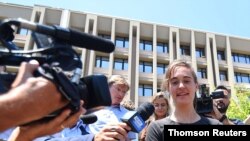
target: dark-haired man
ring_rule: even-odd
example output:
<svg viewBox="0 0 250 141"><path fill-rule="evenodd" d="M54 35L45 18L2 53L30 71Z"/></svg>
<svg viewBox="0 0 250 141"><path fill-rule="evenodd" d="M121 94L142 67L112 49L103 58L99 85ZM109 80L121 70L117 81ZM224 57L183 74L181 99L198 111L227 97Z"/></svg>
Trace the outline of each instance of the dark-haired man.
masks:
<svg viewBox="0 0 250 141"><path fill-rule="evenodd" d="M223 91L224 95L224 98L213 99L213 112L210 114L209 115L216 119L217 119L225 125L244 125L244 124L241 120L237 119L229 119L226 115L226 113L230 103L231 94L229 90L230 89L228 89L224 86L222 85L220 85L216 87L215 91Z"/></svg>

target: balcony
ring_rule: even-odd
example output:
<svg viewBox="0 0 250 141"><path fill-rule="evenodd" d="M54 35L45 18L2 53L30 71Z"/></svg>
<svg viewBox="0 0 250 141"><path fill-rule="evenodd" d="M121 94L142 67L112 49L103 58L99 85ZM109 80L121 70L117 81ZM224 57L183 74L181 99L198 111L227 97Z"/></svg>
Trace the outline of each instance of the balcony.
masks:
<svg viewBox="0 0 250 141"><path fill-rule="evenodd" d="M128 56L128 48L126 48L116 47L115 50L115 54L119 55L123 55Z"/></svg>
<svg viewBox="0 0 250 141"><path fill-rule="evenodd" d="M234 69L237 70L238 70L242 72L249 72L250 70L250 64L241 63L235 62L233 62Z"/></svg>
<svg viewBox="0 0 250 141"><path fill-rule="evenodd" d="M94 70L94 74L101 74L108 75L108 69L104 68L99 68L95 67Z"/></svg>
<svg viewBox="0 0 250 141"><path fill-rule="evenodd" d="M146 73L140 72L139 76L141 77L139 77L140 81L143 81L152 82L153 78L153 77L152 73Z"/></svg>

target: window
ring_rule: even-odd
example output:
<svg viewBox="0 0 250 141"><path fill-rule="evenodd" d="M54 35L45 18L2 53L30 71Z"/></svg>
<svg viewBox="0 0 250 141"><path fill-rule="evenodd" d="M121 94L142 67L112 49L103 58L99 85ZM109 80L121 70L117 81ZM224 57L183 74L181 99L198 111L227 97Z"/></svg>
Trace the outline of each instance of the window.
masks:
<svg viewBox="0 0 250 141"><path fill-rule="evenodd" d="M196 48L196 57L201 58L201 57L205 57L205 52L204 48Z"/></svg>
<svg viewBox="0 0 250 141"><path fill-rule="evenodd" d="M250 75L245 73L239 73L235 72L235 81L238 83L250 83Z"/></svg>
<svg viewBox="0 0 250 141"><path fill-rule="evenodd" d="M157 74L165 74L167 66L166 64L159 64L161 63L157 64Z"/></svg>
<svg viewBox="0 0 250 141"><path fill-rule="evenodd" d="M217 56L218 60L225 60L225 55L224 51L217 51Z"/></svg>
<svg viewBox="0 0 250 141"><path fill-rule="evenodd" d="M139 87L139 96L153 96L153 90L152 85L142 84L140 84Z"/></svg>
<svg viewBox="0 0 250 141"><path fill-rule="evenodd" d="M236 62L248 64L250 64L250 55L241 54L235 53L233 53L232 56L233 61Z"/></svg>
<svg viewBox="0 0 250 141"><path fill-rule="evenodd" d="M129 46L129 41L127 37L116 37L115 42L115 46L117 47L128 48Z"/></svg>
<svg viewBox="0 0 250 141"><path fill-rule="evenodd" d="M122 59L116 58L114 61L114 67L113 68L117 70L128 70L128 60L126 59Z"/></svg>
<svg viewBox="0 0 250 141"><path fill-rule="evenodd" d="M153 51L152 41L151 43L151 41L141 40L140 43L140 49L142 50L149 51Z"/></svg>
<svg viewBox="0 0 250 141"><path fill-rule="evenodd" d="M162 53L168 53L169 52L169 48L167 43L162 43L158 42L157 45L157 52Z"/></svg>
<svg viewBox="0 0 250 141"><path fill-rule="evenodd" d="M100 56L96 56L95 65L95 67L104 68L108 68L109 66L109 58L108 57Z"/></svg>
<svg viewBox="0 0 250 141"><path fill-rule="evenodd" d="M198 78L206 79L207 77L207 73L205 72L207 72L205 68L198 68L197 73Z"/></svg>
<svg viewBox="0 0 250 141"><path fill-rule="evenodd" d="M153 71L152 67L152 63L150 62L141 61L140 64L140 72L148 73L152 73Z"/></svg>
<svg viewBox="0 0 250 141"><path fill-rule="evenodd" d="M98 34L98 36L103 38L106 39L111 40L111 36L106 34Z"/></svg>
<svg viewBox="0 0 250 141"><path fill-rule="evenodd" d="M227 71L220 71L220 80L223 81L228 81L227 76Z"/></svg>
<svg viewBox="0 0 250 141"><path fill-rule="evenodd" d="M181 54L183 55L190 56L190 46L180 45Z"/></svg>

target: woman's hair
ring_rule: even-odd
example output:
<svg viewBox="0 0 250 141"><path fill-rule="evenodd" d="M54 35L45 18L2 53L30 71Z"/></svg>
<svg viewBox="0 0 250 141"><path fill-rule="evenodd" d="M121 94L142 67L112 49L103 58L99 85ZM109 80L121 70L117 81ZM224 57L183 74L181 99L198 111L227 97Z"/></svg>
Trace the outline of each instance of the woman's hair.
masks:
<svg viewBox="0 0 250 141"><path fill-rule="evenodd" d="M198 84L198 80L195 72L191 65L189 64L184 60L175 60L171 63L170 64L166 73L165 74L165 78L163 80L162 85L161 87L162 91L168 91L169 89L168 90L169 86L169 81L171 77L171 76L176 68L179 67L185 67L191 70L191 72L195 82L196 83Z"/></svg>
<svg viewBox="0 0 250 141"><path fill-rule="evenodd" d="M170 107L168 97L166 93L161 91L162 92L159 92L154 95L153 96L151 102L153 105L154 103L157 99L163 98L166 102L167 106L166 104L167 108L167 110L166 117L169 113L169 107L170 109L169 105ZM155 114L154 113L154 118L157 119L158 119L158 116L157 118Z"/></svg>

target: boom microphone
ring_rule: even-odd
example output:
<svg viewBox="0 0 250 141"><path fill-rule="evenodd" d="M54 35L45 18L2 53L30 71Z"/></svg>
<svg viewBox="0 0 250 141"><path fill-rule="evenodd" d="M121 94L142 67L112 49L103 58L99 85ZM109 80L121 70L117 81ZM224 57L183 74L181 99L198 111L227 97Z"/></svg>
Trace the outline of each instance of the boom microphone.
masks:
<svg viewBox="0 0 250 141"><path fill-rule="evenodd" d="M93 114L88 114L90 115L84 115L80 116L80 118L83 122L85 124L91 124L97 121L97 116Z"/></svg>
<svg viewBox="0 0 250 141"><path fill-rule="evenodd" d="M104 52L106 53L110 53L114 51L115 47L113 42L109 40L89 34L75 30L54 25L55 26L51 26L39 24L25 20L21 18L15 19L17 20L12 19L8 21L9 24L13 24L20 27L32 30L36 32L51 36L56 38L57 39L64 41L71 44L72 45L80 47L83 47L87 49Z"/></svg>
<svg viewBox="0 0 250 141"><path fill-rule="evenodd" d="M145 126L145 121L153 114L154 110L155 110L153 105L149 102L144 102L146 103L141 104L137 109L136 111L130 111L125 114L121 119L122 121L126 123L130 126L132 130L131 131L139 133L146 125Z"/></svg>

